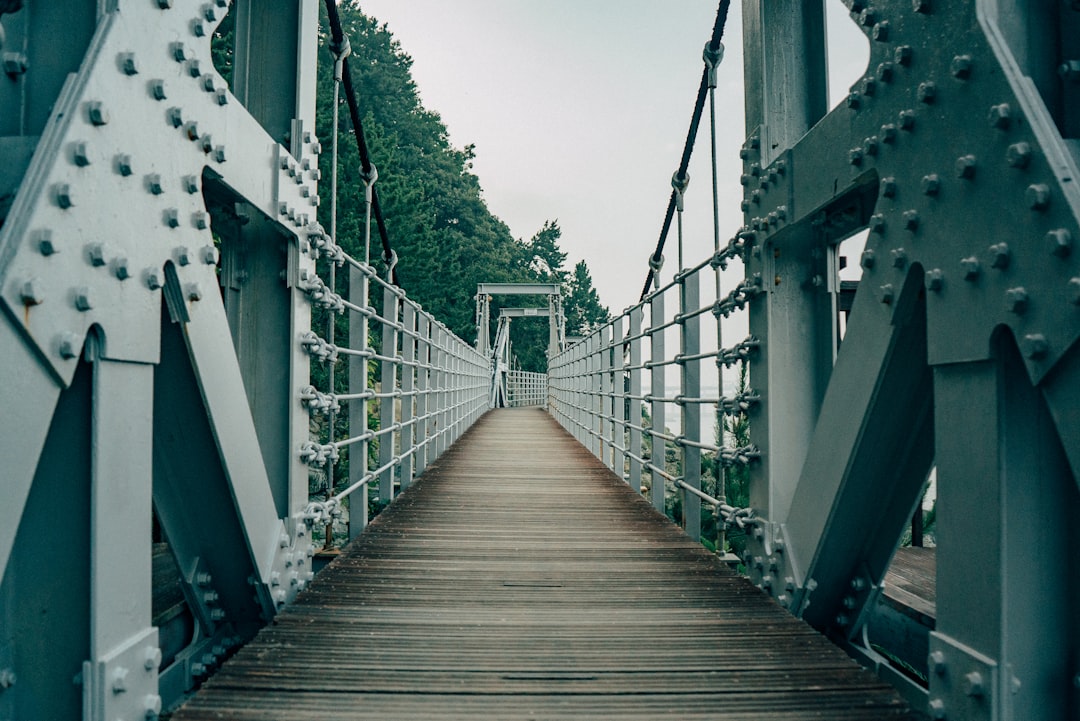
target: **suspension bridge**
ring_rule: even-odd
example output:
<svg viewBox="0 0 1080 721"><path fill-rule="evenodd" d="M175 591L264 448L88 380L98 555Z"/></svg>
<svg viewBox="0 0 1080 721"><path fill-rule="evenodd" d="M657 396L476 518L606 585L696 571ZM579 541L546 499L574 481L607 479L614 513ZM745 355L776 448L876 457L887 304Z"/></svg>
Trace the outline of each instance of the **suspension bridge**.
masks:
<svg viewBox="0 0 1080 721"><path fill-rule="evenodd" d="M564 337L559 286L483 284L477 291L477 343L464 342L398 287L334 2L327 2L336 77L357 133L366 199L365 257L352 257L316 219L324 141L313 136L319 5L312 0L116 0L0 1L0 200L0 439L4 469L0 530L0 719L118 719L487 718L1068 719L1080 712L1080 617L1075 610L1080 463L1080 256L1073 248L1080 235L1080 7L1071 0L1034 5L845 0L870 41L870 66L839 107L827 108L823 7L792 0L742 2L746 120L741 227L729 239L715 220L713 252L664 274L662 255L673 225L681 251L687 163L700 125L713 111L727 1L707 39L689 134L640 301L575 343ZM548 373L514 370L506 328L527 314L549 319ZM940 508L936 548L897 548L933 475ZM227 11L237 14L233 83L214 70L209 39ZM719 472L706 484L709 461L750 472L749 505L729 504ZM750 420L747 444L702 433L703 412ZM862 236L859 283L840 281L844 242ZM338 530L351 541L325 569L314 537ZM547 304L490 314L496 295L536 295ZM347 464L347 482L312 497L308 480ZM346 338L312 323L313 309L349 317ZM720 533L714 554L697 542L710 512ZM746 531L744 555L725 554L724 533ZM745 364L749 385L726 390L724 372ZM732 342L726 320L744 313L750 334ZM379 242L390 271L381 277L370 257ZM369 525L368 494L388 505ZM312 382L313 363L330 368L323 388ZM676 500L680 528L662 514Z"/></svg>

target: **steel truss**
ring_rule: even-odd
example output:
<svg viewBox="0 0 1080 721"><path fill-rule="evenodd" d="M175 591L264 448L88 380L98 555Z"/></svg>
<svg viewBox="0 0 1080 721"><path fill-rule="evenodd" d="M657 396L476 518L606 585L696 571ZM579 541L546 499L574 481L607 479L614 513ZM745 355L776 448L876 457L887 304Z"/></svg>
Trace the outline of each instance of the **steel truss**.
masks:
<svg viewBox="0 0 1080 721"><path fill-rule="evenodd" d="M299 591L310 577L311 543L301 514L308 501L308 470L298 451L310 433L299 391L308 384L308 360L300 336L310 325L310 306L300 279L315 270L312 250L320 147L314 136L317 2L236 0L236 46L231 90L214 68L209 41L230 3L140 0L4 3L4 77L0 79L0 196L11 201L0 208L0 344L4 358L0 396L0 453L5 465L0 521L0 674L0 718L148 719L181 695ZM175 639L151 624L151 523L155 517L178 565L191 622Z"/></svg>
<svg viewBox="0 0 1080 721"><path fill-rule="evenodd" d="M782 604L883 670L863 629L902 531L917 505L933 465L938 483L937 620L929 641L928 693L898 680L936 719L1049 719L1075 716L1080 623L1070 591L1079 577L1074 519L1080 511L1080 252L1078 165L1080 161L1080 7L1074 2L943 2L931 0L848 0L847 5L870 39L870 67L841 106L827 113L823 4L783 0L743 0L748 141L743 148L746 228L755 243L746 271L765 291L750 302L751 333L761 341L749 372L762 400L750 414L753 441L762 454L753 471L751 506L768 522L754 540L748 557L751 577ZM871 231L861 258L862 276L842 341L838 329L838 244L859 229Z"/></svg>

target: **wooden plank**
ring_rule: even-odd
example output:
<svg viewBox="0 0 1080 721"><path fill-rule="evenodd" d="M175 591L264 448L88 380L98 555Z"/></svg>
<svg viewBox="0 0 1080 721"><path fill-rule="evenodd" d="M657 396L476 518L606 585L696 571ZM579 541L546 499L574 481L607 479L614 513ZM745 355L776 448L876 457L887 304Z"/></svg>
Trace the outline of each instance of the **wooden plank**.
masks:
<svg viewBox="0 0 1080 721"><path fill-rule="evenodd" d="M934 548L916 547L898 548L885 578L884 595L887 601L898 610L924 620L932 629L936 616L936 556Z"/></svg>
<svg viewBox="0 0 1080 721"><path fill-rule="evenodd" d="M569 436L541 409L504 409L488 413L333 562L298 599L233 658L173 717L176 721L308 719L656 719L873 719L913 717L895 692L725 566L655 510Z"/></svg>

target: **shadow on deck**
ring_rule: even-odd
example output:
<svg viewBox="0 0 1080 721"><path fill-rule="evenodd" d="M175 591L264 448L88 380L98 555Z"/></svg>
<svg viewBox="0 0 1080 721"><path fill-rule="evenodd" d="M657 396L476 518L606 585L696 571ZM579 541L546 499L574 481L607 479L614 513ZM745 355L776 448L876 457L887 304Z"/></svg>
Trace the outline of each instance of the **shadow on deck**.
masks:
<svg viewBox="0 0 1080 721"><path fill-rule="evenodd" d="M326 569L299 598L232 659L173 717L175 721L218 719L302 721L306 719L657 719L862 719L909 718L909 712L895 692L725 566L656 511L538 408L490 411Z"/></svg>

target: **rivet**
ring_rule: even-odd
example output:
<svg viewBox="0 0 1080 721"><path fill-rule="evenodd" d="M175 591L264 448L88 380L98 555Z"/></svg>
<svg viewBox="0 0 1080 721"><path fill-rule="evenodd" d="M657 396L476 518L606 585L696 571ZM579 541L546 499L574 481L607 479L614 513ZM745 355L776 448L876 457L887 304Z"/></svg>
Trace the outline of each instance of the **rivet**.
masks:
<svg viewBox="0 0 1080 721"><path fill-rule="evenodd" d="M1029 165L1032 154L1032 149L1029 143L1025 142L1021 142L1009 145L1006 154L1006 160L1009 166L1015 168L1025 168Z"/></svg>
<svg viewBox="0 0 1080 721"><path fill-rule="evenodd" d="M888 83L892 81L894 73L894 67L893 63L887 61L879 64L876 70L875 76L877 80L884 83Z"/></svg>
<svg viewBox="0 0 1080 721"><path fill-rule="evenodd" d="M51 230L45 229L38 232L36 240L39 252L44 256L50 256L59 251L54 242Z"/></svg>
<svg viewBox="0 0 1080 721"><path fill-rule="evenodd" d="M197 59L192 59L187 65L188 74L193 78L199 78L202 74L200 61Z"/></svg>
<svg viewBox="0 0 1080 721"><path fill-rule="evenodd" d="M40 282L35 278L31 278L23 283L20 289L19 294L21 303L25 306L31 306L38 305L44 302L44 294Z"/></svg>
<svg viewBox="0 0 1080 721"><path fill-rule="evenodd" d="M184 62L188 57L186 46L180 41L170 43L170 51L172 56L176 62Z"/></svg>
<svg viewBox="0 0 1080 721"><path fill-rule="evenodd" d="M310 188L306 185L300 188L300 195L305 198L310 197Z"/></svg>
<svg viewBox="0 0 1080 721"><path fill-rule="evenodd" d="M89 287L85 286L79 286L74 291L74 305L79 311L84 312L91 310L93 306L92 297L91 298Z"/></svg>
<svg viewBox="0 0 1080 721"><path fill-rule="evenodd" d="M897 135L897 127L893 124L886 124L881 127L880 134L883 143L891 144L895 142Z"/></svg>
<svg viewBox="0 0 1080 721"><path fill-rule="evenodd" d="M958 158L954 166L957 177L963 179L974 179L976 172L976 156L968 154Z"/></svg>
<svg viewBox="0 0 1080 721"><path fill-rule="evenodd" d="M931 672L938 676L942 676L946 673L947 667L945 654L939 650L935 650L929 654L928 661L928 667Z"/></svg>
<svg viewBox="0 0 1080 721"><path fill-rule="evenodd" d="M861 166L863 161L863 151L859 148L854 148L849 151L849 161L851 165L856 166Z"/></svg>
<svg viewBox="0 0 1080 721"><path fill-rule="evenodd" d="M931 81L927 81L919 84L917 91L917 98L919 102L926 104L932 104L936 101L937 91L936 84Z"/></svg>
<svg viewBox="0 0 1080 721"><path fill-rule="evenodd" d="M871 216L869 224L869 228L873 233L883 234L886 227L885 215L879 213Z"/></svg>
<svg viewBox="0 0 1080 721"><path fill-rule="evenodd" d="M913 57L913 49L907 45L897 46L894 52L894 59L896 63L902 66L908 66L912 63Z"/></svg>
<svg viewBox="0 0 1080 721"><path fill-rule="evenodd" d="M133 174L132 159L129 154L119 154L115 156L115 166L116 172L123 176L129 176Z"/></svg>
<svg viewBox="0 0 1080 721"><path fill-rule="evenodd" d="M321 179L321 170L317 168L310 171L310 176L312 180L317 181Z"/></svg>
<svg viewBox="0 0 1080 721"><path fill-rule="evenodd" d="M164 193L160 174L152 173L145 176L146 186L149 192L156 195Z"/></svg>
<svg viewBox="0 0 1080 721"><path fill-rule="evenodd" d="M200 146L204 153L210 153L213 149L213 140L211 134L207 134L202 136L200 140Z"/></svg>
<svg viewBox="0 0 1080 721"><path fill-rule="evenodd" d="M58 339L58 352L61 357L69 360L75 358L78 354L80 347L80 339L76 334L69 332L65 332L60 335Z"/></svg>
<svg viewBox="0 0 1080 721"><path fill-rule="evenodd" d="M861 97L859 93L855 91L853 91L847 96L846 101L847 107L854 109L860 108L861 104Z"/></svg>
<svg viewBox="0 0 1080 721"><path fill-rule="evenodd" d="M228 98L229 94L224 88L216 90L215 98L218 105L223 106L228 103Z"/></svg>
<svg viewBox="0 0 1080 721"><path fill-rule="evenodd" d="M913 209L904 212L903 215L905 229L914 232L918 229L920 222L920 218L918 212Z"/></svg>
<svg viewBox="0 0 1080 721"><path fill-rule="evenodd" d="M1002 243L994 244L989 247L990 265L994 268L1002 270L1009 268L1011 260L1011 253L1007 244L1003 242Z"/></svg>
<svg viewBox="0 0 1080 721"><path fill-rule="evenodd" d="M194 18L190 24L191 33L196 37L204 37L206 34L205 24L201 18Z"/></svg>
<svg viewBox="0 0 1080 721"><path fill-rule="evenodd" d="M915 124L915 113L911 110L904 110L899 113L898 125L901 130L912 131Z"/></svg>
<svg viewBox="0 0 1080 721"><path fill-rule="evenodd" d="M972 56L963 54L954 57L950 66L950 71L954 78L962 80L966 80L970 78L972 71Z"/></svg>
<svg viewBox="0 0 1080 721"><path fill-rule="evenodd" d="M113 274L120 280L127 280L130 276L130 272L128 260L125 256L118 256L113 263Z"/></svg>
<svg viewBox="0 0 1080 721"><path fill-rule="evenodd" d="M760 164L756 163L751 163L750 168L750 174L755 177L760 176L761 172L761 168ZM294 175L295 171L290 161L289 166L289 173L290 177Z"/></svg>
<svg viewBox="0 0 1080 721"><path fill-rule="evenodd" d="M194 227L200 230L205 230L208 226L208 221L206 212L202 211L197 211L192 215L192 220Z"/></svg>
<svg viewBox="0 0 1080 721"><path fill-rule="evenodd" d="M1049 207L1051 198L1049 185L1044 184L1032 184L1027 189L1025 193L1025 200L1028 207L1033 210L1045 210Z"/></svg>
<svg viewBox="0 0 1080 721"><path fill-rule="evenodd" d="M766 217L766 222L770 225L778 225L778 214L774 211L769 213Z"/></svg>
<svg viewBox="0 0 1080 721"><path fill-rule="evenodd" d="M215 80L214 76L210 74L203 75L202 86L205 91L210 92L214 92L216 88L215 84Z"/></svg>
<svg viewBox="0 0 1080 721"><path fill-rule="evenodd" d="M311 152L315 155L320 155L322 151L322 147L320 141L316 141L311 144Z"/></svg>
<svg viewBox="0 0 1080 721"><path fill-rule="evenodd" d="M751 198L752 202L756 204L760 204L762 196L762 190L754 190L751 194Z"/></svg>
<svg viewBox="0 0 1080 721"><path fill-rule="evenodd" d="M860 264L862 268L869 270L873 268L875 263L875 252L871 249L867 249L862 252L860 259Z"/></svg>
<svg viewBox="0 0 1080 721"><path fill-rule="evenodd" d="M199 181L198 176L192 175L183 176L183 186L185 191L190 194L196 194L199 190Z"/></svg>
<svg viewBox="0 0 1080 721"><path fill-rule="evenodd" d="M868 7L860 13L859 20L864 27L869 27L874 25L877 20L877 13L875 9Z"/></svg>
<svg viewBox="0 0 1080 721"><path fill-rule="evenodd" d="M875 41L883 42L888 40L889 36L889 21L881 21L874 25L871 33L872 37Z"/></svg>
<svg viewBox="0 0 1080 721"><path fill-rule="evenodd" d="M880 194L886 198L895 198L897 194L898 186L895 178L891 176L887 176L880 181Z"/></svg>
<svg viewBox="0 0 1080 721"><path fill-rule="evenodd" d="M70 185L65 183L61 183L54 186L54 194L55 200L58 206L63 209L69 209L74 205Z"/></svg>
<svg viewBox="0 0 1080 721"><path fill-rule="evenodd" d="M87 256L88 261L92 267L100 267L106 264L105 253L105 249L103 243L91 243L86 246Z"/></svg>
<svg viewBox="0 0 1080 721"><path fill-rule="evenodd" d="M1051 254L1059 258L1067 258L1071 253L1073 239L1071 233L1066 229L1060 228L1049 231L1046 236L1046 240Z"/></svg>
<svg viewBox="0 0 1080 721"><path fill-rule="evenodd" d="M1075 306L1080 306L1080 277L1073 277L1068 281L1069 297L1071 304Z"/></svg>
<svg viewBox="0 0 1080 721"><path fill-rule="evenodd" d="M924 195L931 196L937 196L940 191L940 180L938 174L930 174L923 177L921 181L921 191Z"/></svg>
<svg viewBox="0 0 1080 721"><path fill-rule="evenodd" d="M864 153L869 156L875 156L878 154L879 146L879 142L877 138L872 136L864 140L863 149Z"/></svg>
<svg viewBox="0 0 1080 721"><path fill-rule="evenodd" d="M185 246L179 246L175 248L174 247L173 256L177 264L181 266L188 266L191 262L190 250Z"/></svg>
<svg viewBox="0 0 1080 721"><path fill-rule="evenodd" d="M182 126L184 122L181 108L177 107L171 107L167 112L167 116L168 120L172 126L178 128Z"/></svg>
<svg viewBox="0 0 1080 721"><path fill-rule="evenodd" d="M176 228L180 226L179 213L176 208L167 208L163 213L163 221L166 226L172 228Z"/></svg>
<svg viewBox="0 0 1080 721"><path fill-rule="evenodd" d="M138 73L139 72L134 53L130 52L122 52L118 58L120 67L123 73L130 76Z"/></svg>
<svg viewBox="0 0 1080 721"><path fill-rule="evenodd" d="M1006 299L1006 310L1016 314L1023 314L1027 311L1029 298L1028 294L1025 288L1021 287L1015 287L1007 290L1005 295Z"/></svg>
<svg viewBox="0 0 1080 721"><path fill-rule="evenodd" d="M87 108L89 120L94 126L102 126L108 123L110 118L108 112L101 101L92 101L87 104Z"/></svg>
<svg viewBox="0 0 1080 721"><path fill-rule="evenodd" d="M160 79L152 79L148 84L149 94L156 100L163 100L167 98L164 81Z"/></svg>
<svg viewBox="0 0 1080 721"><path fill-rule="evenodd" d="M320 202L320 197L316 194L311 197L310 202L312 206L319 206Z"/></svg>
<svg viewBox="0 0 1080 721"><path fill-rule="evenodd" d="M969 281L973 281L977 279L981 272L981 268L979 260L976 257L972 256L961 259L961 267L963 271L964 280Z"/></svg>
<svg viewBox="0 0 1080 721"><path fill-rule="evenodd" d="M147 286L151 291L157 290L162 287L162 283L160 271L156 268L149 268L144 271L144 279Z"/></svg>
<svg viewBox="0 0 1080 721"><path fill-rule="evenodd" d="M907 263L907 253L902 247L891 250L893 268L903 269Z"/></svg>
<svg viewBox="0 0 1080 721"><path fill-rule="evenodd" d="M1006 130L1011 126L1011 106L1007 103L1002 103L991 106L988 117L991 126L999 129Z"/></svg>
<svg viewBox="0 0 1080 721"><path fill-rule="evenodd" d="M185 289L185 293L189 301L198 301L202 299L202 293L200 285L196 283L191 283L186 285Z"/></svg>
<svg viewBox="0 0 1080 721"><path fill-rule="evenodd" d="M279 215L283 216L287 215L288 211L288 206L286 202L280 202L278 209Z"/></svg>
<svg viewBox="0 0 1080 721"><path fill-rule="evenodd" d="M927 271L925 278L925 285L928 290L934 292L940 292L943 286L944 278L943 271L935 268Z"/></svg>
<svg viewBox="0 0 1080 721"><path fill-rule="evenodd" d="M198 126L195 121L189 121L184 126L184 132L187 138L191 141L196 141L199 137Z"/></svg>
<svg viewBox="0 0 1080 721"><path fill-rule="evenodd" d="M87 144L84 142L77 142L73 144L73 161L76 166L85 167L89 165L90 163Z"/></svg>
<svg viewBox="0 0 1080 721"><path fill-rule="evenodd" d="M929 14L931 11L931 0L913 0L912 4L913 6L913 10L918 13Z"/></svg>
<svg viewBox="0 0 1080 721"><path fill-rule="evenodd" d="M203 17L208 21L212 22L217 19L217 15L215 7L208 3L203 5L202 10Z"/></svg>
<svg viewBox="0 0 1080 721"><path fill-rule="evenodd" d="M208 265L214 265L217 263L218 253L216 248L212 245L208 245L201 248L200 252L203 262Z"/></svg>
<svg viewBox="0 0 1080 721"><path fill-rule="evenodd" d="M226 161L226 155L225 150L223 145L220 145L215 148L214 153L214 158L217 162L222 163Z"/></svg>

